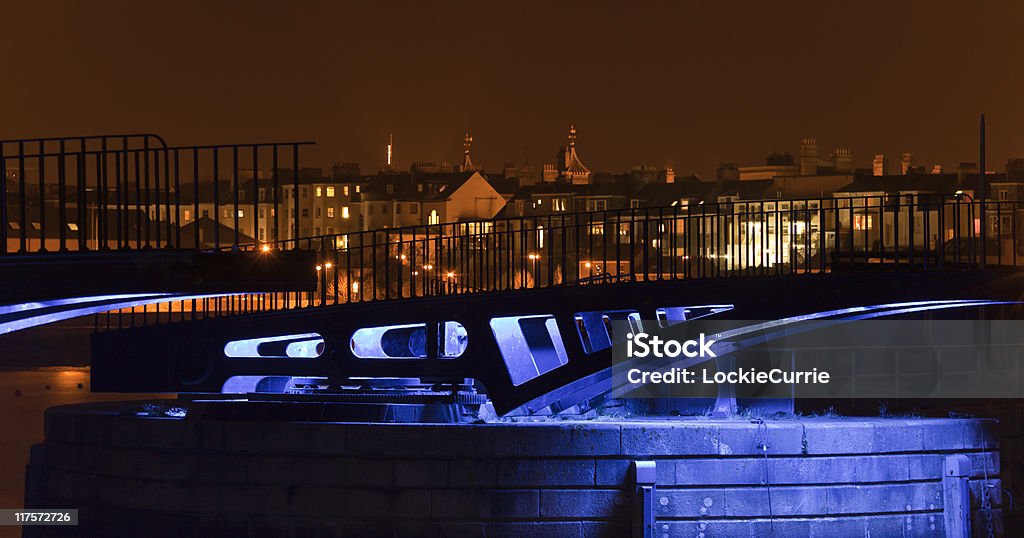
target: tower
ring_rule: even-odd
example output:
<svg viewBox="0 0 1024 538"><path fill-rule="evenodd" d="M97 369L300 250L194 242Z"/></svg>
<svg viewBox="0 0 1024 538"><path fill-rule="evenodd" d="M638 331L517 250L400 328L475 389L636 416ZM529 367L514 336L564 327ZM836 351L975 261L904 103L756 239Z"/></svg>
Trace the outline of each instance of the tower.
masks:
<svg viewBox="0 0 1024 538"><path fill-rule="evenodd" d="M386 167L391 170L392 164L393 139L393 135L389 134L389 142L387 146L387 163Z"/></svg>
<svg viewBox="0 0 1024 538"><path fill-rule="evenodd" d="M471 160L471 149L473 138L469 133L467 128L464 139L464 159L459 171L463 172L474 171L475 167Z"/></svg>
<svg viewBox="0 0 1024 538"><path fill-rule="evenodd" d="M568 147L563 149L559 156L560 177L569 181L574 184L588 184L590 180L591 171L582 163L577 154L576 147L576 128L571 124L568 139Z"/></svg>

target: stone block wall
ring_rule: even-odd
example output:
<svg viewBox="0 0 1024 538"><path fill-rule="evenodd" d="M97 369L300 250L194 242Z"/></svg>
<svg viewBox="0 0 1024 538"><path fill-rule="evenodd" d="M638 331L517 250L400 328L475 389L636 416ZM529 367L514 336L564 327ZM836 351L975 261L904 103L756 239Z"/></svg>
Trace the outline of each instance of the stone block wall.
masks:
<svg viewBox="0 0 1024 538"><path fill-rule="evenodd" d="M344 536L619 537L630 534L633 500L631 462L645 459L657 462L657 489L654 497L658 536L776 536L934 536L943 534L942 463L948 454L967 454L972 462L970 483L976 530L988 520L978 500L984 484L991 485L995 531L1001 531L1000 465L993 422L979 419L787 419L766 422L767 430L747 420L570 421L445 425L203 420L128 416L120 403L52 408L47 414L43 474L41 505L80 508L82 526L44 528L43 536L165 536L340 537Z"/></svg>

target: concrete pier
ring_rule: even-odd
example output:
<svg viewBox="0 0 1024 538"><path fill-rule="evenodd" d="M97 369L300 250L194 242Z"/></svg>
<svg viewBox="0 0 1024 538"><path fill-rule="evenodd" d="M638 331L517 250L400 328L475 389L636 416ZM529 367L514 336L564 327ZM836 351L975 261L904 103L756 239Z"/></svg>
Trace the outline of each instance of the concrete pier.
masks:
<svg viewBox="0 0 1024 538"><path fill-rule="evenodd" d="M971 419L801 417L772 420L681 418L562 420L468 424L394 424L202 419L198 414L120 403L57 407L46 412L46 439L30 466L29 501L38 506L81 508L81 527L46 527L44 536L271 536L398 536L557 537L630 536L638 517L634 462L655 462L653 497L654 536L846 536L941 536L947 532L950 479L942 474L952 455L967 457L963 480L970 492L972 521L983 532L990 520L997 534L1001 528L999 457L994 421ZM991 510L982 509L982 490L989 494Z"/></svg>

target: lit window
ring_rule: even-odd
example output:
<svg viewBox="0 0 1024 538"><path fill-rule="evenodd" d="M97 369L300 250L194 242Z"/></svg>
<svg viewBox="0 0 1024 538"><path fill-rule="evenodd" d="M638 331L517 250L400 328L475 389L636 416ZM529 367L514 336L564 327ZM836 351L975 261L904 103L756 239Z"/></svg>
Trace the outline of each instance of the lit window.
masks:
<svg viewBox="0 0 1024 538"><path fill-rule="evenodd" d="M604 225L602 224L594 224L591 228L591 234L594 235L603 235L604 233Z"/></svg>
<svg viewBox="0 0 1024 538"><path fill-rule="evenodd" d="M356 193L360 193L361 191L361 187L360 185L356 185L355 187L355 191Z"/></svg>
<svg viewBox="0 0 1024 538"><path fill-rule="evenodd" d="M873 220L872 215L854 215L854 230L870 230L873 226Z"/></svg>
<svg viewBox="0 0 1024 538"><path fill-rule="evenodd" d="M538 248L544 248L544 241L545 237L544 230L543 226L537 226L537 238Z"/></svg>
<svg viewBox="0 0 1024 538"><path fill-rule="evenodd" d="M335 195L335 187L331 186L327 186L329 187L326 187L326 196L329 197L334 197Z"/></svg>
<svg viewBox="0 0 1024 538"><path fill-rule="evenodd" d="M346 219L350 218L349 206L344 206L343 205L341 214L342 218Z"/></svg>
<svg viewBox="0 0 1024 538"><path fill-rule="evenodd" d="M20 224L16 221L10 221L9 223L10 227L14 230L20 230Z"/></svg>
<svg viewBox="0 0 1024 538"><path fill-rule="evenodd" d="M429 215L428 224L438 224L439 222L439 216L437 211L432 209Z"/></svg>
<svg viewBox="0 0 1024 538"><path fill-rule="evenodd" d="M70 222L72 223L67 223L69 230L74 231L78 231L79 229L78 224L76 223Z"/></svg>
<svg viewBox="0 0 1024 538"><path fill-rule="evenodd" d="M327 217L330 218L334 218L335 214L334 207L328 207L327 210Z"/></svg>
<svg viewBox="0 0 1024 538"><path fill-rule="evenodd" d="M243 218L245 217L245 213L244 209L239 209L238 212L238 216L239 218Z"/></svg>
<svg viewBox="0 0 1024 538"><path fill-rule="evenodd" d="M316 197L321 197L322 195L322 190L320 186L315 187Z"/></svg>
<svg viewBox="0 0 1024 538"><path fill-rule="evenodd" d="M350 190L349 186L345 185L347 186L343 186L343 195L347 197L350 194Z"/></svg>
<svg viewBox="0 0 1024 538"><path fill-rule="evenodd" d="M190 221L192 217L191 214L191 210L185 208L184 213L184 220L186 221Z"/></svg>

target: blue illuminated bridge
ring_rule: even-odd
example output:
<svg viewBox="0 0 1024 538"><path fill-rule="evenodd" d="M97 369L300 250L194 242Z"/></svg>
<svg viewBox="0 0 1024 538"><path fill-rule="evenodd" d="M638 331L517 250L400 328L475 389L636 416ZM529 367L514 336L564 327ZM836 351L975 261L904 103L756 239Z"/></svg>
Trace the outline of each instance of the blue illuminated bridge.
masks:
<svg viewBox="0 0 1024 538"><path fill-rule="evenodd" d="M601 211L424 225L299 238L299 158L304 142L175 147L146 134L1 141L3 230L0 269L5 282L0 317L2 333L86 313L95 315L97 331L93 338L92 387L96 391L267 394L282 398L309 391L341 398L346 387L379 388L390 381L415 383L423 393L485 394L498 414L532 414L584 409L616 393L610 370L615 321L653 320L664 326L704 317L801 323L817 319L858 319L926 313L956 317L1018 317L1022 286L1022 231L1017 231L1018 201L977 201L959 194L750 201Z"/></svg>

